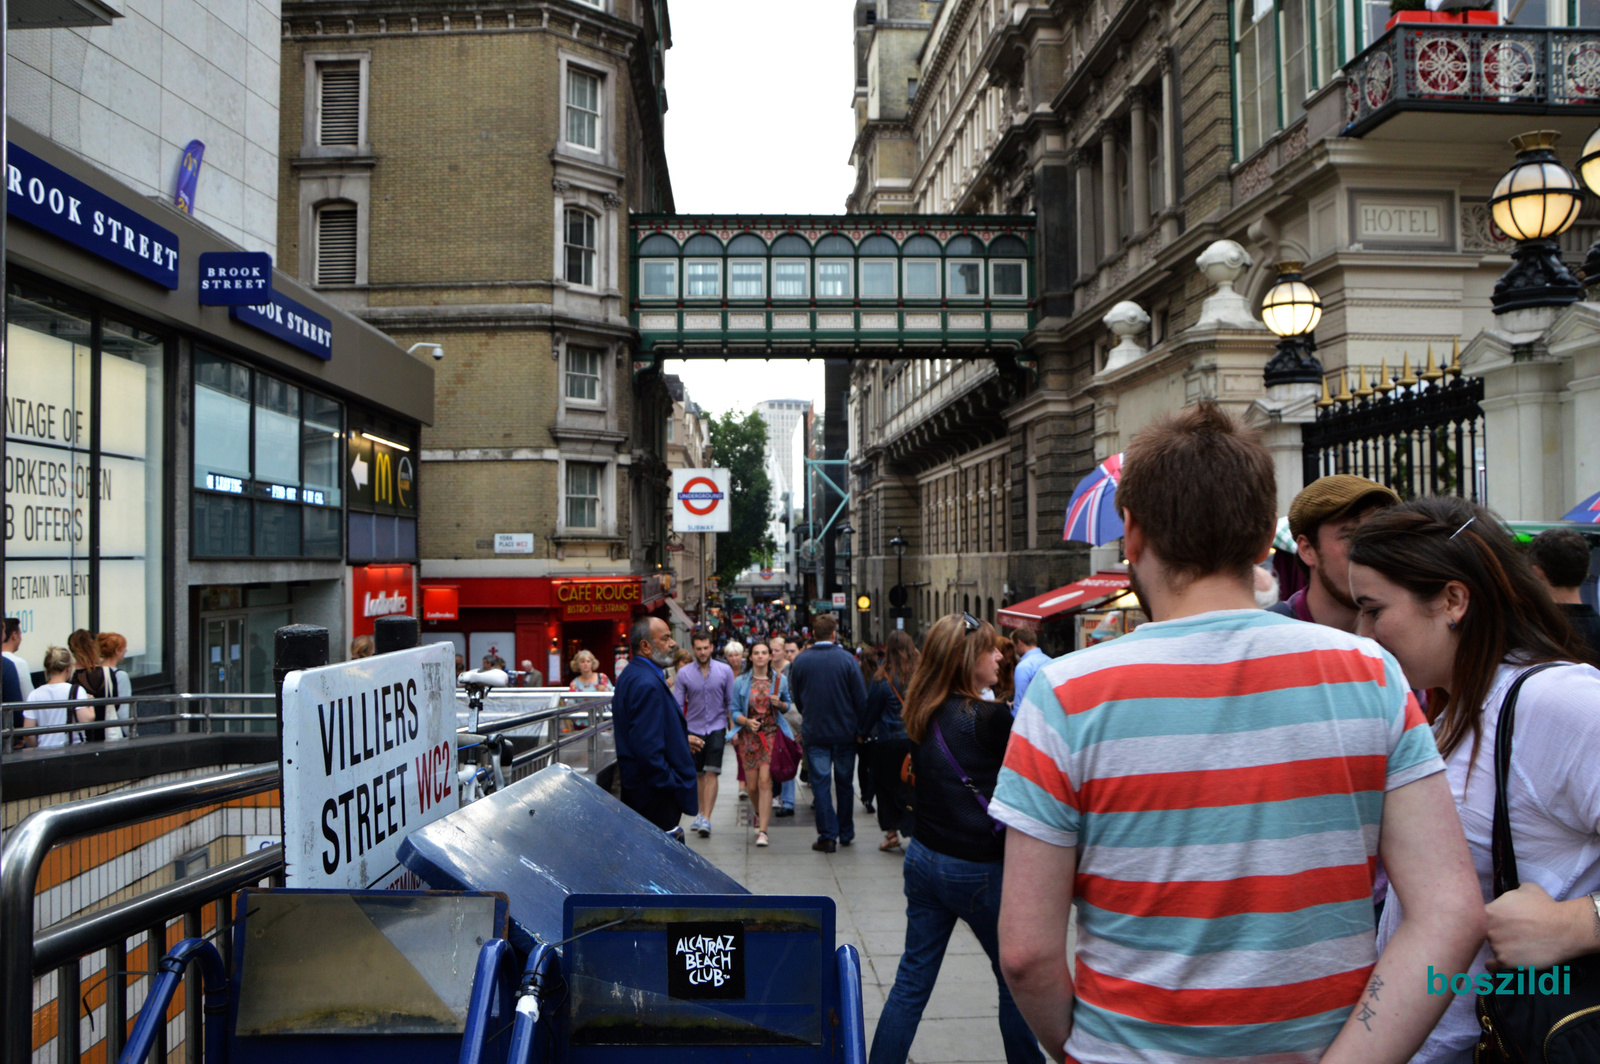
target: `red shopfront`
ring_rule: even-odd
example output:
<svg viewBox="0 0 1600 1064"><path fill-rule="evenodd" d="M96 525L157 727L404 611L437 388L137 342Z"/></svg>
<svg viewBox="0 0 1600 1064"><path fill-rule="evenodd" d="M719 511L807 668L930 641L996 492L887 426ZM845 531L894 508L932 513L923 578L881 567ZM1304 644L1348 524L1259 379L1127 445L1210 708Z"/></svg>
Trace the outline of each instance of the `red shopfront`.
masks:
<svg viewBox="0 0 1600 1064"><path fill-rule="evenodd" d="M645 608L641 598L643 587L640 577L536 578L468 578L425 580L422 585L424 643L450 638L471 668L479 667L484 654L495 652L514 670L526 659L546 674L547 685L564 685L574 676L570 662L580 649L590 650L600 662L601 672L612 673L616 648L626 644L628 626Z"/></svg>

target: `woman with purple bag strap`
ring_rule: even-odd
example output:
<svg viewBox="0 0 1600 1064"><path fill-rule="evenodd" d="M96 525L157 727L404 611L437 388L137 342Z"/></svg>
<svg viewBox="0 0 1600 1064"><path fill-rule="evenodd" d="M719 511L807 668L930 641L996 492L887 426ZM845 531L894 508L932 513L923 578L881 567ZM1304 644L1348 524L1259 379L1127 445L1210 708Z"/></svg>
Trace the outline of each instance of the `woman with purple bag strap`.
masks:
<svg viewBox="0 0 1600 1064"><path fill-rule="evenodd" d="M907 735L914 744L916 820L913 839L906 849L903 870L907 923L905 949L873 1038L868 1064L904 1064L935 983L948 942L958 920L968 924L991 962L998 988L1000 1031L1008 1064L1043 1064L1044 1055L1013 1000L999 971L997 934L1005 837L987 812L1010 735L1012 720L1007 704L982 700L978 692L997 681L1001 657L994 628L968 614L951 614L933 624L906 692L903 718Z"/></svg>

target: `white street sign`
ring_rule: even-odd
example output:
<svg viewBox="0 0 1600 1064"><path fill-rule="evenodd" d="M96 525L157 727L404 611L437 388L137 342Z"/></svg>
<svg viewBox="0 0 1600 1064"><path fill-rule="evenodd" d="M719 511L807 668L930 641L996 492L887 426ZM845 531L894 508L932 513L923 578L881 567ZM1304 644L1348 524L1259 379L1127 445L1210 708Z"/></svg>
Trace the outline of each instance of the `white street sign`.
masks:
<svg viewBox="0 0 1600 1064"><path fill-rule="evenodd" d="M534 537L532 533L496 533L494 537L494 551L498 554L532 554L534 547Z"/></svg>
<svg viewBox="0 0 1600 1064"><path fill-rule="evenodd" d="M678 533L709 532L728 532L730 528L731 499L729 470L720 468L673 469L672 480L673 530Z"/></svg>
<svg viewBox="0 0 1600 1064"><path fill-rule="evenodd" d="M396 852L408 833L457 809L455 746L454 647L441 643L289 674L283 687L283 817L287 886L299 888L375 888L402 881Z"/></svg>
<svg viewBox="0 0 1600 1064"><path fill-rule="evenodd" d="M841 592L835 592L831 594L831 603L834 608L839 609L844 609L847 605L847 595Z"/></svg>

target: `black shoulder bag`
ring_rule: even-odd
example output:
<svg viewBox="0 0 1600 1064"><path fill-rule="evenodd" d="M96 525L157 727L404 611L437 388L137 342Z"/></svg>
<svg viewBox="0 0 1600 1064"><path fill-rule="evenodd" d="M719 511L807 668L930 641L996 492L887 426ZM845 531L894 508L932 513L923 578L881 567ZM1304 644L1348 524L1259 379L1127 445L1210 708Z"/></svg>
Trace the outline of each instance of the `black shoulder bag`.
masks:
<svg viewBox="0 0 1600 1064"><path fill-rule="evenodd" d="M1474 1064L1593 1064L1600 1059L1600 954L1588 954L1556 968L1557 994L1534 994L1534 986L1525 984L1526 994L1479 994L1475 1006L1482 1034L1474 1052ZM1516 680L1505 697L1498 719L1495 758L1496 797L1493 821L1492 850L1495 896L1517 889L1520 883L1509 823L1508 788L1516 701L1523 683L1534 674L1559 663L1550 663L1529 668ZM1532 983L1537 973L1523 969L1515 975Z"/></svg>

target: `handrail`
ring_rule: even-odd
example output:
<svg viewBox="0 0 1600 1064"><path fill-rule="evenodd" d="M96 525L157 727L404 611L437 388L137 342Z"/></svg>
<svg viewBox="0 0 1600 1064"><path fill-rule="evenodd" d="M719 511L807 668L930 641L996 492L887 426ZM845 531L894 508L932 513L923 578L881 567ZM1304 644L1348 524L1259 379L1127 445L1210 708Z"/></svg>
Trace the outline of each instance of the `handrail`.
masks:
<svg viewBox="0 0 1600 1064"><path fill-rule="evenodd" d="M118 904L48 927L34 938L32 968L36 977L154 926L157 921L260 882L285 868L282 844L275 844Z"/></svg>
<svg viewBox="0 0 1600 1064"><path fill-rule="evenodd" d="M203 1061L207 1064L227 1064L225 1017L228 1010L229 978L217 947L202 938L187 938L180 942L161 961L159 971L145 1000L118 1064L143 1064L155 1041L158 1028L165 1029L167 1011L189 963L195 963L200 973L205 1016ZM185 1009L193 1009L195 1002L186 1002Z"/></svg>
<svg viewBox="0 0 1600 1064"><path fill-rule="evenodd" d="M866 1045L861 984L861 966L859 953L854 946L847 943L839 946L835 952L840 995L840 1037L842 1051L839 1058L845 1064L866 1064Z"/></svg>
<svg viewBox="0 0 1600 1064"><path fill-rule="evenodd" d="M503 1024L512 996L512 981L515 977L515 954L509 942L499 937L485 943L479 954L463 1034L459 1064L479 1064L489 1041L503 1032L504 1028L492 1034L489 1030L490 1015L497 1005L501 1006L500 1017Z"/></svg>
<svg viewBox="0 0 1600 1064"><path fill-rule="evenodd" d="M36 811L11 830L0 851L0 1003L4 1009L0 1059L7 1064L27 1064L31 1060L33 947L35 894L39 872L46 855L53 846L107 828L237 799L272 789L279 784L278 765L263 765L107 794Z"/></svg>

